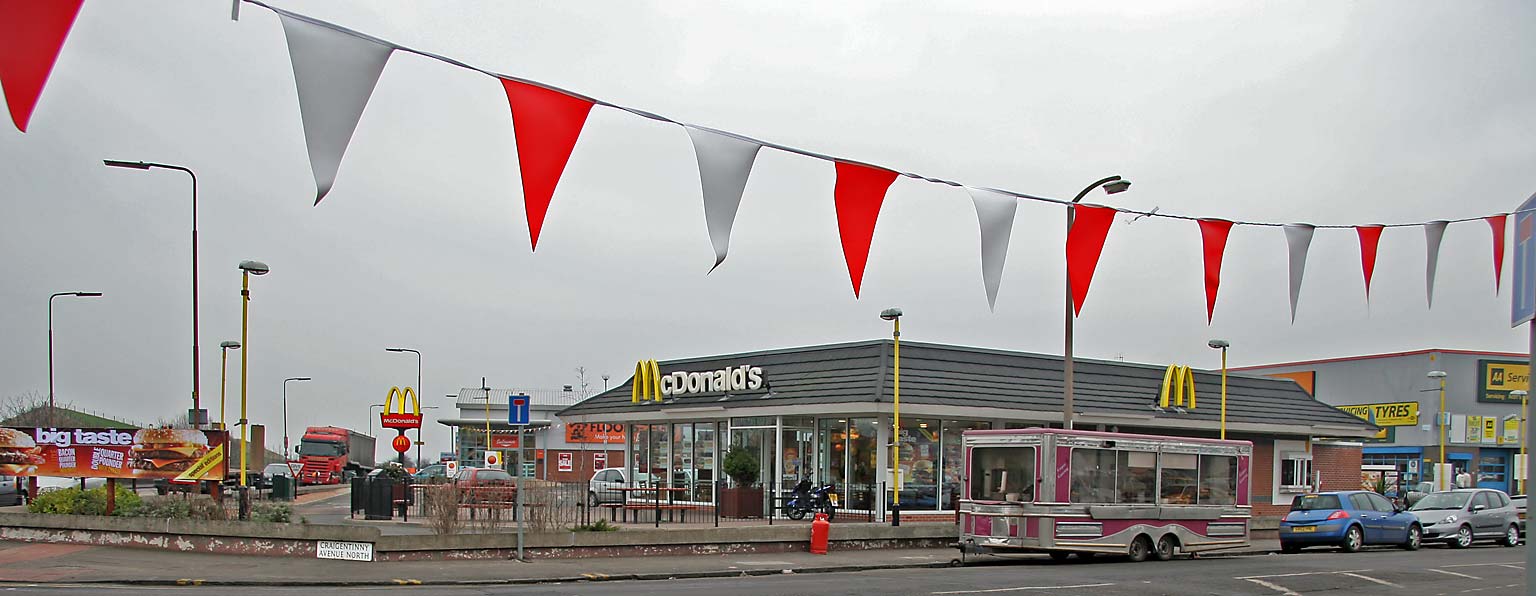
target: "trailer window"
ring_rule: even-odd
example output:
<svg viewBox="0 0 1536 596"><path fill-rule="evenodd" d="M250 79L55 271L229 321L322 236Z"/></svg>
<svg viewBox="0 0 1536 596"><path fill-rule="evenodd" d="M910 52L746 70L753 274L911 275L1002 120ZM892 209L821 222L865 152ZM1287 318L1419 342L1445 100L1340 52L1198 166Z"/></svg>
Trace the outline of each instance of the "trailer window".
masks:
<svg viewBox="0 0 1536 596"><path fill-rule="evenodd" d="M977 447L971 451L970 498L974 500L993 501L1012 501L1033 502L1036 473L1035 466L1035 449L1031 447Z"/></svg>
<svg viewBox="0 0 1536 596"><path fill-rule="evenodd" d="M1195 504L1197 500L1197 478L1198 456L1190 454L1173 454L1165 453L1160 455L1162 460L1161 485L1161 502L1165 504Z"/></svg>
<svg viewBox="0 0 1536 596"><path fill-rule="evenodd" d="M1116 503L1116 452L1112 450L1083 448L1074 448L1071 454L1071 481L1069 493L1070 501L1076 503Z"/></svg>
<svg viewBox="0 0 1536 596"><path fill-rule="evenodd" d="M1200 477L1199 504L1225 505L1234 504L1237 491L1237 458L1232 456L1201 455L1200 460Z"/></svg>
<svg viewBox="0 0 1536 596"><path fill-rule="evenodd" d="M1119 503L1148 504L1155 502L1156 486L1156 454L1152 452L1140 452L1122 451L1119 455L1118 485Z"/></svg>

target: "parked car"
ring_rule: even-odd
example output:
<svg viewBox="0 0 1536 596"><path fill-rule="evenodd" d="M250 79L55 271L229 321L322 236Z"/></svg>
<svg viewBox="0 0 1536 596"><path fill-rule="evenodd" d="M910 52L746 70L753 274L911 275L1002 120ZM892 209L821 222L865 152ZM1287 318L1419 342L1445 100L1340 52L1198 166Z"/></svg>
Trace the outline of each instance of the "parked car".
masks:
<svg viewBox="0 0 1536 596"><path fill-rule="evenodd" d="M297 462L290 463L276 463L268 464L261 472L262 485L268 489L272 486L274 477L280 476L285 477L291 480L296 477L296 472L300 469L301 465Z"/></svg>
<svg viewBox="0 0 1536 596"><path fill-rule="evenodd" d="M22 502L22 488L18 477L0 475L0 506L5 506L20 505Z"/></svg>
<svg viewBox="0 0 1536 596"><path fill-rule="evenodd" d="M469 503L506 503L515 500L516 482L512 476L504 470L489 468L461 468L455 482L460 491L463 501Z"/></svg>
<svg viewBox="0 0 1536 596"><path fill-rule="evenodd" d="M605 468L595 471L589 482L588 505L594 507L604 503L623 503L626 499L626 492L617 489L635 486L653 486L659 478L655 473L640 473L638 483L633 484L629 482L628 472L623 468ZM674 480L675 486L691 486L691 476L684 474L676 474Z"/></svg>
<svg viewBox="0 0 1536 596"><path fill-rule="evenodd" d="M1526 532L1527 502L1527 495L1515 495L1509 497L1516 510L1521 537L1524 537Z"/></svg>
<svg viewBox="0 0 1536 596"><path fill-rule="evenodd" d="M41 493L68 488L81 488L81 478L52 477L42 476L38 478L38 492ZM86 489L91 489L105 487L106 483L106 478L86 478L84 484Z"/></svg>
<svg viewBox="0 0 1536 596"><path fill-rule="evenodd" d="M1465 548L1480 540L1494 540L1511 547L1518 545L1520 533L1516 509L1509 497L1501 491L1490 489L1459 489L1432 493L1416 503L1408 510L1419 518L1424 531L1423 540L1447 542L1454 548Z"/></svg>
<svg viewBox="0 0 1536 596"><path fill-rule="evenodd" d="M1396 545L1408 550L1417 550L1422 543L1424 532L1418 517L1399 508L1382 495L1368 491L1340 491L1336 492L1308 494L1295 498L1290 511L1282 520L1279 531L1282 552L1293 553L1310 546L1335 546L1346 552L1354 552L1367 545Z"/></svg>
<svg viewBox="0 0 1536 596"><path fill-rule="evenodd" d="M444 482L448 480L447 466L443 464L433 464L420 469L412 476L412 482L420 484L439 483Z"/></svg>

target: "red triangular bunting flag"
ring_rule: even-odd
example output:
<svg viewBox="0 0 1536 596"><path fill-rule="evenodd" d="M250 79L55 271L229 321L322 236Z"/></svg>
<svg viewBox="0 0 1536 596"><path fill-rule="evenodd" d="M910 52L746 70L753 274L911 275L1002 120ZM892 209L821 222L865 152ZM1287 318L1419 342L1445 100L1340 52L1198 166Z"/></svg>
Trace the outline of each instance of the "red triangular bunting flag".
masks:
<svg viewBox="0 0 1536 596"><path fill-rule="evenodd" d="M37 101L84 0L0 0L0 81L13 122L21 132L25 132Z"/></svg>
<svg viewBox="0 0 1536 596"><path fill-rule="evenodd" d="M523 191L532 248L536 249L542 225L554 191L594 102L542 87L502 79L512 114L523 185Z"/></svg>
<svg viewBox="0 0 1536 596"><path fill-rule="evenodd" d="M1506 215L1501 214L1485 218L1492 228L1493 244L1494 273L1497 295L1500 290L1505 243Z"/></svg>
<svg viewBox="0 0 1536 596"><path fill-rule="evenodd" d="M1368 301L1377 253L1377 248L1384 226L1380 225L1355 226L1359 238L1362 268L1364 277L1366 296Z"/></svg>
<svg viewBox="0 0 1536 596"><path fill-rule="evenodd" d="M1073 300L1074 315L1079 315L1090 286L1104 243L1117 211L1113 208L1091 205L1077 205L1069 208L1075 211L1073 222L1068 234L1065 246L1069 283Z"/></svg>
<svg viewBox="0 0 1536 596"><path fill-rule="evenodd" d="M1209 325L1212 319L1214 306L1219 289L1221 268L1224 250L1233 222L1215 219L1202 219L1198 221L1202 237L1204 264L1204 279Z"/></svg>
<svg viewBox="0 0 1536 596"><path fill-rule="evenodd" d="M840 236L846 261L856 299L859 294L873 234L886 192L897 176L896 172L872 167L843 162L835 162L836 172L834 198Z"/></svg>

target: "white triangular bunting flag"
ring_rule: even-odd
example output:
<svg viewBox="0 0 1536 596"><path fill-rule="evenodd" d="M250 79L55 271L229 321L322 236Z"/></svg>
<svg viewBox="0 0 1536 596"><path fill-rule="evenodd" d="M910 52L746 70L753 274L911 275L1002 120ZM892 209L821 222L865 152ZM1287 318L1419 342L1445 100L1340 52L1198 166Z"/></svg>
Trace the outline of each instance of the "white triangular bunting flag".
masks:
<svg viewBox="0 0 1536 596"><path fill-rule="evenodd" d="M317 188L316 204L332 189L343 155L384 66L394 48L374 40L318 25L287 14L279 13L290 51L308 152Z"/></svg>
<svg viewBox="0 0 1536 596"><path fill-rule="evenodd" d="M995 302L1000 285L1018 202L1016 198L994 191L965 187L973 200L980 228L982 271L990 309L995 310Z"/></svg>
<svg viewBox="0 0 1536 596"><path fill-rule="evenodd" d="M1284 228L1289 251L1289 292L1291 315L1294 324L1299 295L1303 279L1308 250L1316 227L1309 224L1286 224Z"/></svg>
<svg viewBox="0 0 1536 596"><path fill-rule="evenodd" d="M691 126L685 126L695 148L700 173L703 202L709 236L715 252L715 262L711 270L720 265L727 256L733 223L756 156L761 148L760 144L736 136Z"/></svg>
<svg viewBox="0 0 1536 596"><path fill-rule="evenodd" d="M1426 238L1427 257L1426 272L1426 295L1428 307L1432 308L1433 302L1433 295L1439 251L1445 230L1449 222L1441 220L1425 223L1424 227Z"/></svg>

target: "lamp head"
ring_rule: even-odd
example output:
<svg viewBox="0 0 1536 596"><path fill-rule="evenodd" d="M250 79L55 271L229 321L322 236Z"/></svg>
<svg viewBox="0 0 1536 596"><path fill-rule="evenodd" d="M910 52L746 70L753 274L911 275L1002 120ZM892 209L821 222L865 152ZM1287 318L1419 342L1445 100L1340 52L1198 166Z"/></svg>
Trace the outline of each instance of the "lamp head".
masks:
<svg viewBox="0 0 1536 596"><path fill-rule="evenodd" d="M241 261L238 267L243 271L256 276L264 275L270 272L270 268L263 262L251 260Z"/></svg>
<svg viewBox="0 0 1536 596"><path fill-rule="evenodd" d="M103 160L104 165L109 167L128 168L133 169L146 170L152 167L148 163L140 161L134 162L119 160L109 160Z"/></svg>
<svg viewBox="0 0 1536 596"><path fill-rule="evenodd" d="M295 377L291 378L285 379L285 381L310 381L313 379L310 377Z"/></svg>
<svg viewBox="0 0 1536 596"><path fill-rule="evenodd" d="M1107 194L1116 194L1128 190L1131 185L1130 181L1116 177L1115 179L1106 183L1102 186Z"/></svg>
<svg viewBox="0 0 1536 596"><path fill-rule="evenodd" d="M893 321L899 319L903 314L901 308L886 308L881 312L880 317L885 320L889 320Z"/></svg>
<svg viewBox="0 0 1536 596"><path fill-rule="evenodd" d="M239 349L242 347L240 342L231 340L227 340L220 343L220 347L224 349Z"/></svg>
<svg viewBox="0 0 1536 596"><path fill-rule="evenodd" d="M99 297L103 296L103 292L74 292L73 295L79 297Z"/></svg>
<svg viewBox="0 0 1536 596"><path fill-rule="evenodd" d="M1528 394L1528 392L1524 390L1517 390L1510 391L1510 396L1518 397L1524 399Z"/></svg>
<svg viewBox="0 0 1536 596"><path fill-rule="evenodd" d="M1434 370L1427 373L1427 378L1438 379L1443 379L1447 377L1447 373L1443 371Z"/></svg>
<svg viewBox="0 0 1536 596"><path fill-rule="evenodd" d="M1230 343L1226 340L1222 339L1213 339L1208 342L1208 346L1214 349L1225 349L1230 347Z"/></svg>

